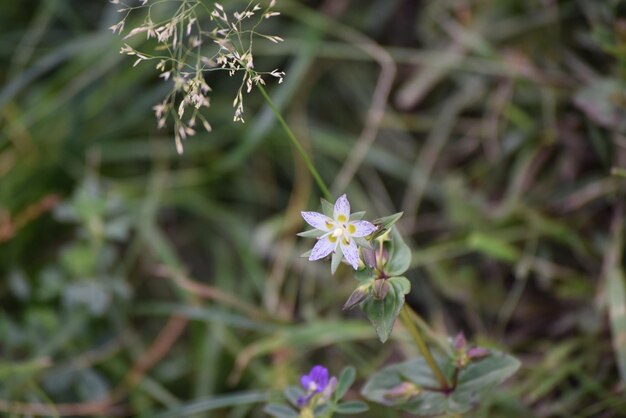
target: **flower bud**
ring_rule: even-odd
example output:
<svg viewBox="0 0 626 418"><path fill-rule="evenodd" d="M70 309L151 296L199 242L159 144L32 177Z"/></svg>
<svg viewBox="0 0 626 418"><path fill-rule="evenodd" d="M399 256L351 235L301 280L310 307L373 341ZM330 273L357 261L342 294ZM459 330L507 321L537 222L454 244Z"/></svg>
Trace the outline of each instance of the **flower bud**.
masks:
<svg viewBox="0 0 626 418"><path fill-rule="evenodd" d="M415 384L411 382L403 382L385 393L384 398L390 401L396 401L405 402L421 393L421 389Z"/></svg>
<svg viewBox="0 0 626 418"><path fill-rule="evenodd" d="M369 291L370 285L369 284L365 285L362 285L356 288L351 295L344 305L342 310L346 310L350 309L364 300L369 295Z"/></svg>
<svg viewBox="0 0 626 418"><path fill-rule="evenodd" d="M381 250L376 252L376 261L378 269L382 271L384 267L387 263L389 258L389 254L387 249L384 245Z"/></svg>
<svg viewBox="0 0 626 418"><path fill-rule="evenodd" d="M455 338L454 342L454 346L455 350L459 351L464 350L467 344L467 341L463 332L464 331L460 331Z"/></svg>
<svg viewBox="0 0 626 418"><path fill-rule="evenodd" d="M374 283L374 297L380 300L384 300L389 290L389 286L388 281L387 279L377 279Z"/></svg>
<svg viewBox="0 0 626 418"><path fill-rule="evenodd" d="M467 356L468 356L470 360L478 360L486 357L490 355L491 353L488 349L480 347L473 347L467 351Z"/></svg>
<svg viewBox="0 0 626 418"><path fill-rule="evenodd" d="M376 251L373 249L362 247L361 249L361 253L364 261L366 265L372 269L376 267Z"/></svg>
<svg viewBox="0 0 626 418"><path fill-rule="evenodd" d="M460 369L464 369L469 364L471 360L465 351L460 351L457 355L455 361L455 366Z"/></svg>

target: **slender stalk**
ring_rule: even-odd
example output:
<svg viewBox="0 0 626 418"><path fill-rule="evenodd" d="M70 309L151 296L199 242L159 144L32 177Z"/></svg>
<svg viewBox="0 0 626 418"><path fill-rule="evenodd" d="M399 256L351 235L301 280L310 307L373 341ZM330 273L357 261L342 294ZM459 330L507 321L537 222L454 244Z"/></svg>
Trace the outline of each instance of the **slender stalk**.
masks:
<svg viewBox="0 0 626 418"><path fill-rule="evenodd" d="M428 347L422 337L418 329L413 322L410 313L410 307L405 303L400 313L400 317L404 325L408 330L432 371L435 377L440 384L443 390L448 390L450 387L446 379L431 353Z"/></svg>
<svg viewBox="0 0 626 418"><path fill-rule="evenodd" d="M327 200L332 200L331 193L310 159L308 155L287 124L279 110L276 107L264 88L261 84L257 84L257 85L268 105L278 120L291 142L298 152L322 192Z"/></svg>
<svg viewBox="0 0 626 418"><path fill-rule="evenodd" d="M308 155L296 137L287 124L279 110L275 106L264 87L260 84L257 85L267 103L274 114L290 140L292 144L296 149L327 200L331 200L331 195L329 190L325 183L316 169ZM419 331L412 321L410 306L404 304L400 314L400 317L404 324L411 334L416 344L432 370L433 373L440 384L443 390L449 390L450 386L433 357L427 345L424 341Z"/></svg>

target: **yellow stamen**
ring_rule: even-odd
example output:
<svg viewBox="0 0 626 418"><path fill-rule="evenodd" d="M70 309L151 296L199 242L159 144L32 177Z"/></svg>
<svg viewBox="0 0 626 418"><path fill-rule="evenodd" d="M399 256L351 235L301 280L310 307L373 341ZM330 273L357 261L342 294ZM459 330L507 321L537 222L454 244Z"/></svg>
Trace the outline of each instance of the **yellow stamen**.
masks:
<svg viewBox="0 0 626 418"><path fill-rule="evenodd" d="M337 217L337 221L342 223L347 221L347 219L345 215L342 214Z"/></svg>
<svg viewBox="0 0 626 418"><path fill-rule="evenodd" d="M349 225L348 226L348 231L350 234L354 234L356 232L356 228L355 225L351 224Z"/></svg>
<svg viewBox="0 0 626 418"><path fill-rule="evenodd" d="M331 243L335 243L337 241L337 237L333 236L335 235L330 235L328 238Z"/></svg>

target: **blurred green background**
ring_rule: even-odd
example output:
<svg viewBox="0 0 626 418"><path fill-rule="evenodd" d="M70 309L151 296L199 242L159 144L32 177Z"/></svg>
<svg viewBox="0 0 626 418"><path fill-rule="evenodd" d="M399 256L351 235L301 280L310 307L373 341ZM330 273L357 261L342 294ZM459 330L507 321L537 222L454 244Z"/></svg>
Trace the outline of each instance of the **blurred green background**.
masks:
<svg viewBox="0 0 626 418"><path fill-rule="evenodd" d="M0 1L0 416L262 417L262 405L316 363L326 364L335 375L347 363L358 367L358 382L348 396L355 399L364 380L382 366L417 354L400 325L384 346L359 311L340 311L355 284L345 265L332 277L327 263L311 263L299 257L312 243L294 236L303 226L299 211L318 209L319 192L257 90L246 96L246 124L232 124L232 104L238 82L226 74L211 73L207 80L213 91L207 116L214 130L186 140L184 155L177 155L171 130L157 130L152 108L169 90L150 62L133 67L133 60L118 53L124 41L106 29L119 19L117 7L105 1L72 0ZM284 44L257 43L254 64L260 69L282 68L288 75L281 86L268 79L268 90L336 196L346 191L355 210L367 210L369 219L404 210L400 228L414 249L409 302L442 336L464 331L474 342L508 351L522 359L522 369L469 417L625 417L626 337L626 299L623 280L624 194L626 154L626 3L608 0L332 0L309 2L278 0L281 17L268 20L264 31L284 37ZM404 415L373 406L367 417L400 417Z"/></svg>

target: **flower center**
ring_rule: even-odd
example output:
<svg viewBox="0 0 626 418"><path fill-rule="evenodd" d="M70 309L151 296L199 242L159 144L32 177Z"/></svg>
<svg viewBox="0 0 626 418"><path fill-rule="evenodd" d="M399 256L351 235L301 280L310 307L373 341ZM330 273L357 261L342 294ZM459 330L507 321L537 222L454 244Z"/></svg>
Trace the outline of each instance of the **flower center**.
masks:
<svg viewBox="0 0 626 418"><path fill-rule="evenodd" d="M343 228L338 227L332 232L332 236L336 238L337 238L341 237L344 233Z"/></svg>

